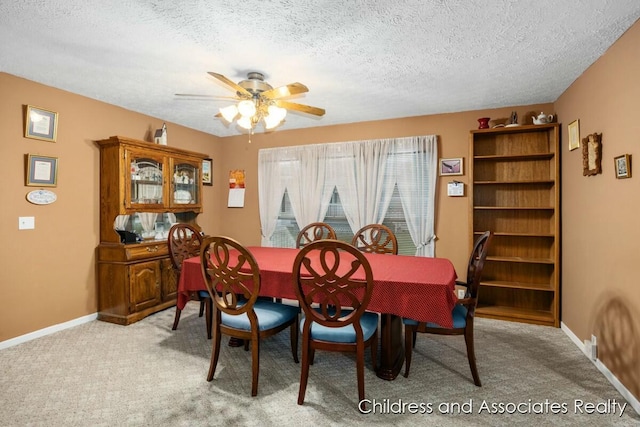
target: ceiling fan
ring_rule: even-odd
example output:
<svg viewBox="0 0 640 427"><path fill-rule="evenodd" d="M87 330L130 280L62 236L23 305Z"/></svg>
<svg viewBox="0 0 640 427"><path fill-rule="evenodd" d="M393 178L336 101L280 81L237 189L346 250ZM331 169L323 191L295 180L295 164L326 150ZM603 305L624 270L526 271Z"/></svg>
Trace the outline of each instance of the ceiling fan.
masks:
<svg viewBox="0 0 640 427"><path fill-rule="evenodd" d="M288 110L296 111L317 116L322 116L326 113L324 109L287 101L282 99L308 92L308 88L304 85L297 82L274 88L264 80L264 75L259 72L249 72L246 79L236 83L224 76L214 72L207 73L235 91L235 97L221 97L206 95L184 94L176 94L176 96L227 99L238 100L236 104L221 108L216 117L223 117L226 121L231 123L238 116L237 125L253 133L254 128L262 121L266 130L273 129L282 123Z"/></svg>

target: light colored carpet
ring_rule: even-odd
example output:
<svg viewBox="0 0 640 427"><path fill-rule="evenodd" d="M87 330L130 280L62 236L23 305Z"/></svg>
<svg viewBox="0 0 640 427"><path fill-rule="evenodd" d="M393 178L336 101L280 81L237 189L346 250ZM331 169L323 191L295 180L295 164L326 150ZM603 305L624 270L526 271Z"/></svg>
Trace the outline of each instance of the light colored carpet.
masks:
<svg viewBox="0 0 640 427"><path fill-rule="evenodd" d="M246 426L360 425L491 426L608 426L640 425L640 418L629 405L623 414L586 414L575 410L576 401L602 405L613 400L624 405L623 398L560 329L481 319L476 322L476 350L483 387L478 388L472 382L462 337L438 337L419 335L409 378L399 377L393 381L380 380L372 371L368 351L365 378L367 398L386 405L388 413L358 413L354 355L318 352L311 370L305 405L297 405L300 368L291 358L288 330L262 342L259 393L255 398L250 397L250 352L223 345L215 380L206 382L212 343L206 339L204 320L197 317L197 304L191 303L185 308L178 330L171 331L174 309L169 309L126 327L95 321L0 351L0 426L208 426L223 425ZM566 407L566 413L533 413L546 402ZM505 405L508 411L513 404L519 404L525 414L491 413L491 407ZM408 406L400 413L395 410L400 404L420 406L432 413L411 413Z"/></svg>

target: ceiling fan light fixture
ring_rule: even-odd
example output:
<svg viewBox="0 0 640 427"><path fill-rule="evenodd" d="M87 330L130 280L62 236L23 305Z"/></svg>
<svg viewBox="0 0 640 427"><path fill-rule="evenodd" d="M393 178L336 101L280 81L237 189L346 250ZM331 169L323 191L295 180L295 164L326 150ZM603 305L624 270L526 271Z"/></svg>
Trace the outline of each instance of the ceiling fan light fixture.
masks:
<svg viewBox="0 0 640 427"><path fill-rule="evenodd" d="M251 130L253 126L252 119L251 121L251 116L243 116L237 120L237 124L244 129L249 130Z"/></svg>
<svg viewBox="0 0 640 427"><path fill-rule="evenodd" d="M229 105L231 106L224 107L219 109L219 111L222 116L227 122L231 123L237 115L238 113L238 109L236 105Z"/></svg>
<svg viewBox="0 0 640 427"><path fill-rule="evenodd" d="M244 100L240 102L239 102L237 107L238 111L243 117L244 118L251 119L249 118L256 114L256 107L255 103L251 100Z"/></svg>
<svg viewBox="0 0 640 427"><path fill-rule="evenodd" d="M287 111L285 108L283 108L273 105L272 105L268 107L268 109L269 117L273 116L273 117L278 119L278 121L281 121L286 117Z"/></svg>
<svg viewBox="0 0 640 427"><path fill-rule="evenodd" d="M265 128L268 129L272 129L278 126L281 122L277 117L274 117L270 115L265 117L264 118Z"/></svg>

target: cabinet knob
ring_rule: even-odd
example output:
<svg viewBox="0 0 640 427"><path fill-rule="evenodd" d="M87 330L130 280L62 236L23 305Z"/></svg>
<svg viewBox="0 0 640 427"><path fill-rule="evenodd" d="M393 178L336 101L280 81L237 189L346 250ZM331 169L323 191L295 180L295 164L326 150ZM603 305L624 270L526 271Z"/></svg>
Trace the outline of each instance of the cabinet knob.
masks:
<svg viewBox="0 0 640 427"><path fill-rule="evenodd" d="M146 248L147 252L156 252L160 249L159 248L158 246L153 246L155 247L148 247Z"/></svg>

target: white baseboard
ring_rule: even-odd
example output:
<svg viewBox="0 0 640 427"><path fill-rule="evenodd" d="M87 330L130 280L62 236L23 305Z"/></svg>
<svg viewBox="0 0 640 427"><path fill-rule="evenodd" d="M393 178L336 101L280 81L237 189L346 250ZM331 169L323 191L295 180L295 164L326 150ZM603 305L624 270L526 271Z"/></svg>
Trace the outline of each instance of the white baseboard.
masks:
<svg viewBox="0 0 640 427"><path fill-rule="evenodd" d="M616 389L636 412L640 415L640 402L617 378L599 359L593 360L590 358L590 354L584 344L562 321L561 323L561 328L565 333L583 353L596 367Z"/></svg>
<svg viewBox="0 0 640 427"><path fill-rule="evenodd" d="M75 319L39 330L20 336L0 342L0 350L14 346L38 338L48 335L86 323L90 322L97 319L97 313L92 314Z"/></svg>

